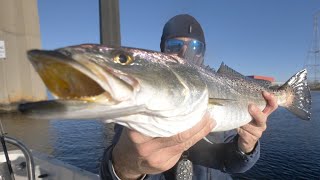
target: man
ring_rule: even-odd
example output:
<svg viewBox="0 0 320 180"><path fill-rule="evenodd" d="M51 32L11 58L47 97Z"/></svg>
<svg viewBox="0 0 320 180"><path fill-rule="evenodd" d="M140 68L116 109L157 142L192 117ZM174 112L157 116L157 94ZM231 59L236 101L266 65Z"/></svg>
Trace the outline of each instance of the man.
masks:
<svg viewBox="0 0 320 180"><path fill-rule="evenodd" d="M185 160L193 163L193 168L192 179L232 179L228 173L239 173L244 172L251 168L256 162L260 155L260 148L259 139L266 128L266 122L268 115L278 107L274 96L264 92L263 94L267 102L267 106L262 112L254 105L249 105L249 111L253 118L252 122L236 130L216 133L210 133L211 129L215 126L214 120L210 118L206 113L200 122L190 129L171 137L159 138L152 138L118 125L115 126L115 136L112 143L106 150L102 161L100 174L102 179L143 179L158 180L162 179L171 180L177 177L177 170L176 166ZM205 52L205 40L203 31L200 25L192 16L186 15L177 15L168 21L164 27L160 45L162 52L175 54L197 65L202 66ZM205 136L208 140L215 143L211 144L202 140Z"/></svg>

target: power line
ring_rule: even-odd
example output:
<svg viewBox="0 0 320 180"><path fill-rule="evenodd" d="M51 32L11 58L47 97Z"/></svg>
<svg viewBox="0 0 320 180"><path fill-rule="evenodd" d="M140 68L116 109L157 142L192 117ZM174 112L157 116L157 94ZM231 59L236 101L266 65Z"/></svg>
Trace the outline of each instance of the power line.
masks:
<svg viewBox="0 0 320 180"><path fill-rule="evenodd" d="M304 65L305 67L308 71L308 79L311 89L320 89L320 45L319 26L318 24L320 15L320 11L319 11L315 13L313 17L314 18L313 27L313 38L310 49L308 52L306 60Z"/></svg>

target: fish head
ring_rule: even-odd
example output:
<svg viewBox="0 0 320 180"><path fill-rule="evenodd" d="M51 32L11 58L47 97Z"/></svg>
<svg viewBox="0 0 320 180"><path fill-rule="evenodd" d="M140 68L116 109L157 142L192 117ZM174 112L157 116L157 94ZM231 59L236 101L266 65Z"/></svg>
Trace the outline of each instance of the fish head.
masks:
<svg viewBox="0 0 320 180"><path fill-rule="evenodd" d="M178 109L178 107L185 106L190 98L190 86L185 85L191 78L186 76L181 76L181 72L173 67L183 66L185 61L159 52L144 50L134 48L114 47L92 44L82 44L84 45L70 46L52 51L38 50L32 50L28 52L28 56L33 65L45 84L53 95L61 99L66 99L97 102L107 105L117 105L122 104L131 105L138 105L145 104L147 108L153 111Z"/></svg>
<svg viewBox="0 0 320 180"><path fill-rule="evenodd" d="M81 47L69 47L58 49L53 51L37 50L32 50L28 52L28 56L31 62L47 87L52 94L60 99L67 99L100 102L102 103L113 104L127 98L132 94L132 87L127 83L123 82L119 82L119 79L114 77L111 72L103 69L96 63L98 60L93 58L90 53L86 53L86 46ZM115 85L121 86L118 91L114 91L110 86ZM104 81L106 76L109 76L108 81Z"/></svg>

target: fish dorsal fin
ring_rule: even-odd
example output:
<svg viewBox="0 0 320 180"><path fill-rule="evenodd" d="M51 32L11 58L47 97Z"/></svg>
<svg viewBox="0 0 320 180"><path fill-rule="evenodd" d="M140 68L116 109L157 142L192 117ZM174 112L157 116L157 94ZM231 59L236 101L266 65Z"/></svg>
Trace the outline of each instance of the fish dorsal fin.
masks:
<svg viewBox="0 0 320 180"><path fill-rule="evenodd" d="M203 65L202 68L208 72L215 73L216 72L214 68L213 68L208 65L204 66L206 65Z"/></svg>
<svg viewBox="0 0 320 180"><path fill-rule="evenodd" d="M244 80L253 82L259 85L267 88L271 86L271 82L264 80L255 79L245 76L233 69L229 67L222 62L217 72L219 74L223 74L229 77L233 78L237 78L244 79Z"/></svg>
<svg viewBox="0 0 320 180"><path fill-rule="evenodd" d="M214 105L220 106L224 106L226 103L235 102L238 100L230 99L216 98L209 98L209 104Z"/></svg>
<svg viewBox="0 0 320 180"><path fill-rule="evenodd" d="M217 72L217 73L222 74L228 75L228 76L240 78L247 79L247 77L238 72L231 68L226 65L222 62Z"/></svg>

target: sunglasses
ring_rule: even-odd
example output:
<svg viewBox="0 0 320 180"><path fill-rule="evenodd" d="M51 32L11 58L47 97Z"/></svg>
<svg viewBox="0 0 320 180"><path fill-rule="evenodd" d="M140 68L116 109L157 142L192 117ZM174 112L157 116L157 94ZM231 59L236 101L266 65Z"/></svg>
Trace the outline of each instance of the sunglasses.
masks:
<svg viewBox="0 0 320 180"><path fill-rule="evenodd" d="M165 41L165 46L164 51L167 53L179 53L183 47L183 46L187 46L188 51L192 50L194 54L197 55L202 55L204 52L205 48L204 43L197 40L186 40L188 41L177 39L169 39Z"/></svg>

